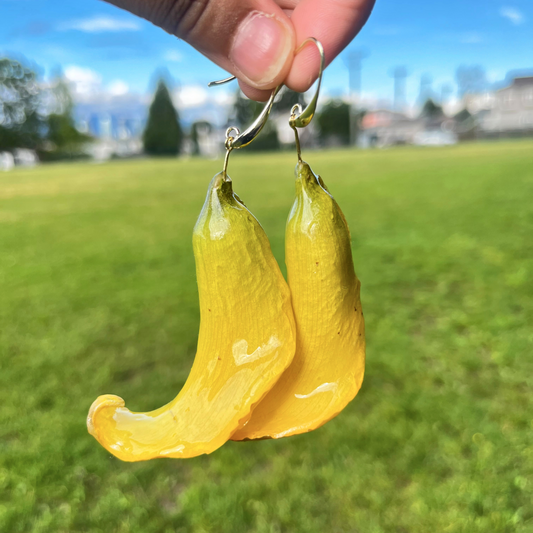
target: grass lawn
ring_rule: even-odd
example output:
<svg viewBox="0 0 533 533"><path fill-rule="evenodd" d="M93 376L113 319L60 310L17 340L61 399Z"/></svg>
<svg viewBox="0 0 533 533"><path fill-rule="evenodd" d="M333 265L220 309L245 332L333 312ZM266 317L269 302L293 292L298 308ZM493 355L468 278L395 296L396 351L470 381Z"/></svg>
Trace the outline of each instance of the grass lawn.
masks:
<svg viewBox="0 0 533 533"><path fill-rule="evenodd" d="M279 440L227 444L211 455L187 460L159 460L130 465L111 457L86 431L85 418L92 401L102 393L118 393L132 410L150 410L171 401L184 383L195 353L199 317L191 235L210 178L221 169L221 161L159 160L44 166L0 175L0 532L243 533L466 533L533 532L533 141L518 141L429 149L404 148L385 151L304 153L305 158L323 178L344 211L351 228L356 271L360 277L367 329L367 372L361 392L341 415L314 433ZM283 262L284 225L293 197L294 153L252 155L234 152L229 169L237 192L264 225L279 263Z"/></svg>

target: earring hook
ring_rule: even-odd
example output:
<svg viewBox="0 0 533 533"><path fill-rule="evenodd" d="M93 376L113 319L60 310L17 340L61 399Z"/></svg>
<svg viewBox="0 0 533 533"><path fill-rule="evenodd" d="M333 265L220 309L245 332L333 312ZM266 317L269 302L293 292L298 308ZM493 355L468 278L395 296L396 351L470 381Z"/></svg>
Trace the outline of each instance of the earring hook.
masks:
<svg viewBox="0 0 533 533"><path fill-rule="evenodd" d="M236 134L236 136L240 136L240 130L236 127L230 127L226 130L225 137L225 144L226 152L224 160L223 171L224 175L227 176L227 168L229 160L229 156L233 148L232 144L235 138L232 134L233 130Z"/></svg>
<svg viewBox="0 0 533 533"><path fill-rule="evenodd" d="M322 78L325 62L325 55L323 47L320 41L313 37L309 37L295 50L295 55L299 53L308 43L313 43L317 46L320 56L320 64L317 89L311 101L303 111L300 104L296 104L291 110L291 115L289 123L295 132L296 144L299 160L301 160L300 145L298 135L296 128L302 128L307 126L312 120L316 111L316 107L321 85ZM226 140L225 144L227 151L224 164L224 171L226 171L229 155L232 150L244 147L251 143L258 135L266 123L273 105L276 96L283 85L281 84L275 88L262 112L248 129L241 134L237 128L229 128L226 134ZM221 80L209 82L208 87L218 86L236 80L235 75ZM236 137L229 135L234 129L237 133Z"/></svg>
<svg viewBox="0 0 533 533"><path fill-rule="evenodd" d="M230 127L226 133L226 148L229 150L238 149L246 146L254 140L266 124L274 102L274 100L283 85L280 85L275 88L265 106L260 114L249 128L248 128L242 133L235 127ZM232 76L222 80L214 81L208 83L208 87L221 85L233 81L236 77ZM231 130L237 131L237 136L235 137L228 135Z"/></svg>
<svg viewBox="0 0 533 533"><path fill-rule="evenodd" d="M320 89L325 61L325 55L323 47L320 41L313 37L309 37L298 48L295 52L295 55L299 53L308 43L313 42L318 48L320 56L320 64L317 90L314 97L303 113L301 112L297 119L299 122L296 127L304 127L309 124L310 120L313 118ZM230 76L221 80L212 81L208 83L208 87L212 87L222 85L232 81L236 79L236 76Z"/></svg>
<svg viewBox="0 0 533 533"><path fill-rule="evenodd" d="M309 125L313 118L316 111L317 102L320 91L323 71L325 62L325 54L322 44L317 39L310 37L301 44L296 51L296 54L300 52L305 46L307 44L311 42L317 46L320 56L320 63L317 88L311 101L303 111L301 105L297 103L292 107L289 122L290 127L294 130L298 161L301 162L301 147L297 128L303 128Z"/></svg>
<svg viewBox="0 0 533 533"><path fill-rule="evenodd" d="M267 121L273 105L275 98L282 86L280 85L274 89L267 103L260 114L253 123L253 124L246 129L243 133L239 133L231 142L231 149L238 149L246 146L252 142L258 135L265 125Z"/></svg>
<svg viewBox="0 0 533 533"><path fill-rule="evenodd" d="M311 101L303 112L300 104L296 104L291 111L291 117L289 123L292 128L302 128L307 126L312 120L314 116L320 91L325 61L325 55L323 47L320 41L313 37L310 37L303 42L298 48L295 53L296 56L308 43L314 43L318 49L320 56L320 64L318 78L318 84L314 95ZM297 110L299 114L295 114Z"/></svg>
<svg viewBox="0 0 533 533"><path fill-rule="evenodd" d="M215 86L222 85L226 83L230 82L236 79L236 76L230 76L230 77L220 80L216 81L212 81L208 83L208 86L209 88Z"/></svg>
<svg viewBox="0 0 533 533"><path fill-rule="evenodd" d="M224 174L226 174L230 152L234 149L238 149L249 145L258 135L265 125L267 121L273 105L275 98L282 86L280 85L274 89L267 103L260 114L252 124L242 134L237 127L233 127L227 128L225 144L226 152L223 170ZM219 84L228 82L226 81L231 81L231 77L227 79L212 83ZM235 135L231 135L234 131Z"/></svg>

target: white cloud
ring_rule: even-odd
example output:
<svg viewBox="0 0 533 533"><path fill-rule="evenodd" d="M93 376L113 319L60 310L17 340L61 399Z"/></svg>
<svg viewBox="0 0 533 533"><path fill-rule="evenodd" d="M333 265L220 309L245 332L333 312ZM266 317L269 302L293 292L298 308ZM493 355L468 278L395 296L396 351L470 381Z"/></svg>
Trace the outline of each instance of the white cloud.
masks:
<svg viewBox="0 0 533 533"><path fill-rule="evenodd" d="M508 20L515 25L521 25L525 20L525 16L518 9L508 6L503 6L500 10L500 15Z"/></svg>
<svg viewBox="0 0 533 533"><path fill-rule="evenodd" d="M213 93L211 97L215 104L223 107L233 105L235 101L235 92L226 90L220 90L220 88L216 88Z"/></svg>
<svg viewBox="0 0 533 533"><path fill-rule="evenodd" d="M234 102L235 96L235 91L222 88L210 89L198 84L184 85L173 93L173 97L174 103L180 112L180 116L188 121L207 120L211 123L221 125L225 123L228 112Z"/></svg>
<svg viewBox="0 0 533 533"><path fill-rule="evenodd" d="M121 96L126 94L129 92L129 88L128 84L121 80L116 80L112 82L111 82L107 89L108 92L113 96Z"/></svg>
<svg viewBox="0 0 533 533"><path fill-rule="evenodd" d="M179 107L184 108L200 107L206 103L208 99L207 89L199 85L186 85L177 91L177 99L179 103Z"/></svg>
<svg viewBox="0 0 533 533"><path fill-rule="evenodd" d="M86 67L72 64L64 67L64 75L69 84L74 102L80 106L84 113L95 112L117 113L122 112L126 109L133 109L135 113L143 115L153 99L153 93L137 93L122 79L104 81L100 73ZM172 93L174 104L180 111L180 115L187 122L199 120L207 120L214 124L223 125L226 120L228 111L233 104L236 90L229 88L209 89L199 84L182 85Z"/></svg>
<svg viewBox="0 0 533 533"><path fill-rule="evenodd" d="M169 50L165 53L164 58L165 60L171 62L181 62L183 59L183 55L179 52L176 50Z"/></svg>
<svg viewBox="0 0 533 533"><path fill-rule="evenodd" d="M134 20L128 20L102 16L95 16L97 17L67 21L59 24L57 28L61 31L76 30L88 33L115 32L120 31L137 31L141 29L140 24Z"/></svg>
<svg viewBox="0 0 533 533"><path fill-rule="evenodd" d="M72 84L75 94L82 96L92 94L99 91L101 88L101 76L96 72L88 68L76 66L77 65L70 65L65 68L64 73L67 80Z"/></svg>

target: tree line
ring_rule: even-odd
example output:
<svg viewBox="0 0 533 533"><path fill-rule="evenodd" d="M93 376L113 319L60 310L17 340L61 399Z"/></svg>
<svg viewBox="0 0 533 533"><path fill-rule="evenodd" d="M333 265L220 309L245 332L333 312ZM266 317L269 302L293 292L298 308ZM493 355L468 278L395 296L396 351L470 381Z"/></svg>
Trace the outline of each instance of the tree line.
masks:
<svg viewBox="0 0 533 533"><path fill-rule="evenodd" d="M153 101L149 109L148 120L143 136L144 150L149 155L179 155L183 143L184 135L179 120L179 115L173 105L170 93L164 81L159 80ZM332 100L324 105L317 115L318 136L322 143L332 139L336 144L347 145L350 140L350 105L340 100ZM236 91L234 106L228 118L228 125L236 126L242 131L252 124L262 110L265 104L253 101L245 97L240 90ZM258 137L247 149L251 151L271 151L281 149L277 130L272 121L268 121ZM296 103L305 108L306 103L303 94L283 88L275 104L275 112L287 114L287 119L291 110ZM206 121L199 121L192 124L190 135L193 154L199 154L199 129L212 131L214 126ZM359 111L356 115L356 126L358 127L364 114Z"/></svg>
<svg viewBox="0 0 533 533"><path fill-rule="evenodd" d="M40 159L45 161L86 157L85 150L88 144L94 140L90 135L80 132L75 126L73 101L68 84L59 71L46 86L39 82L37 75L32 69L15 60L4 58L0 60L0 151L12 151L18 148L28 148L37 152ZM186 136L181 125L179 114L173 103L169 89L164 80L160 78L156 88L142 136L144 153L154 156L172 156L182 153ZM350 115L349 105L340 101L334 101L325 105L317 120L320 139L335 137L339 145L349 143ZM227 122L242 129L249 126L261 111L264 104L247 99L241 92L237 91L234 104ZM252 151L275 150L280 148L277 130L273 122L268 122L256 141L249 146ZM276 112L288 113L295 104L306 106L303 95L286 89L281 92L275 107ZM198 154L200 131L213 131L213 125L201 120L191 125L189 137L193 154Z"/></svg>
<svg viewBox="0 0 533 533"><path fill-rule="evenodd" d="M47 87L39 83L36 73L16 60L5 58L0 60L0 151L27 148L36 150L41 160L49 160L84 157L84 147L94 139L76 128L73 116L74 104L67 84L59 72ZM154 156L174 156L182 153L185 137L178 112L173 103L171 94L164 80L159 79L142 136L144 153ZM350 104L335 98L322 106L314 122L320 144L350 145L350 132L356 137L365 113L359 109L351 109ZM261 111L264 105L248 99L238 90L227 124L236 125L242 130L249 126ZM281 147L275 123L269 121L257 139L250 145L249 150L276 150ZM288 114L295 104L305 105L304 96L284 88L277 99L274 112ZM478 88L482 77L479 69L474 72L465 68L457 71L459 84L465 93ZM212 131L214 126L204 121L192 124L189 136L193 155L200 152L199 145L200 131ZM429 98L423 106L421 117L435 117L442 114L442 107Z"/></svg>
<svg viewBox="0 0 533 533"><path fill-rule="evenodd" d="M44 89L38 81L36 73L19 62L4 57L0 62L0 151L21 148L28 148L37 151L41 159L55 159L80 156L83 154L82 146L91 140L89 136L82 133L75 127L73 116L73 103L68 86L59 73L48 87Z"/></svg>

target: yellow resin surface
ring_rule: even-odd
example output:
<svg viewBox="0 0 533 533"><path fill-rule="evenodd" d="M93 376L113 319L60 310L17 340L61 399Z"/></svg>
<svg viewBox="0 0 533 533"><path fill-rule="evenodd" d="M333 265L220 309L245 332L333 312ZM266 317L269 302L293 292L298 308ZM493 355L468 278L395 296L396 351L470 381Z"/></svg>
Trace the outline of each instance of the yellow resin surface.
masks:
<svg viewBox="0 0 533 533"><path fill-rule="evenodd" d="M354 272L348 225L339 207L327 190L321 178L315 175L306 163L300 161L296 168L296 198L289 216L286 231L286 261L297 331L297 348L292 364L255 410L249 422L232 436L233 440L268 438L278 438L310 431L319 427L337 415L354 397L360 389L363 380L365 360L365 343L364 322L360 299L360 283Z"/></svg>
<svg viewBox="0 0 533 533"><path fill-rule="evenodd" d="M110 452L124 461L138 461L161 457L185 458L213 452L228 440L232 434L246 423L254 407L272 387L291 362L295 352L295 328L288 287L272 254L267 237L259 223L233 192L231 181L222 172L212 180L205 203L194 230L193 241L197 272L201 319L197 353L189 377L177 397L167 405L151 412L135 413L128 410L120 397L111 395L100 396L92 405L87 420L88 431Z"/></svg>

